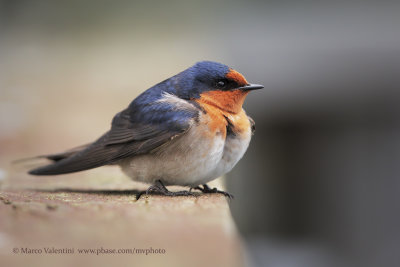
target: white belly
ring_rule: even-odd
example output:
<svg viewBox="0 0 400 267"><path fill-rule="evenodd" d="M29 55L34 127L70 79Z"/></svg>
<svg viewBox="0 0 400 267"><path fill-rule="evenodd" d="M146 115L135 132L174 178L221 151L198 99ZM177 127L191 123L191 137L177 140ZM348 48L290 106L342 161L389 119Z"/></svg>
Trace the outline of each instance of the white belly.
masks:
<svg viewBox="0 0 400 267"><path fill-rule="evenodd" d="M122 161L120 165L124 173L134 180L149 183L153 183L160 178L167 185L195 186L206 183L230 171L236 164L244 154L249 144L251 136L251 132L250 128L239 136L223 138L223 136L218 134L213 138L209 138L202 133L208 129L193 128L206 126L195 126L184 135L173 140L155 153L138 156Z"/></svg>

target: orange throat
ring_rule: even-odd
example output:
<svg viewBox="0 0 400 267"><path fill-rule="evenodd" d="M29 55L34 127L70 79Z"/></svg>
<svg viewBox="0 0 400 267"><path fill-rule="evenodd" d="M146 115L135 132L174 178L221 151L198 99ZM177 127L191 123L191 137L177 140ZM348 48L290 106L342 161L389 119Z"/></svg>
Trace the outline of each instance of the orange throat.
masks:
<svg viewBox="0 0 400 267"><path fill-rule="evenodd" d="M204 104L213 106L219 109L224 112L230 112L228 113L238 114L242 110L242 106L246 97L249 92L240 90L236 90L232 91L208 91L201 94L199 99L195 100L200 104Z"/></svg>

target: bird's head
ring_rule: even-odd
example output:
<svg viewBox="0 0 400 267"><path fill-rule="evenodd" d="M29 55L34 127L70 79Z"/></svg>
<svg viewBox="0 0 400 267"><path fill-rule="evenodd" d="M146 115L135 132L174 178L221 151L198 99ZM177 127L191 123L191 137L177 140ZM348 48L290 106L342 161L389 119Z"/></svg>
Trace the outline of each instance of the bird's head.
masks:
<svg viewBox="0 0 400 267"><path fill-rule="evenodd" d="M201 61L191 67L178 75L179 91L179 95L185 98L191 99L211 105L231 113L236 113L240 111L245 98L250 91L263 88L263 85L249 84L243 75L223 64L209 61Z"/></svg>

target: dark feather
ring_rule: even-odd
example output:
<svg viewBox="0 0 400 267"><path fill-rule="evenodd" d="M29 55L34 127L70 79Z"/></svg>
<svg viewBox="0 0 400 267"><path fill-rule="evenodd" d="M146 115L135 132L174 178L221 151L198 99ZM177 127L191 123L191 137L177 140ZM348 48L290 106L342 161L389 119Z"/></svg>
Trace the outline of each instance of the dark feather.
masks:
<svg viewBox="0 0 400 267"><path fill-rule="evenodd" d="M111 130L105 134L96 141L79 152L68 152L46 156L56 163L31 170L29 173L35 175L55 175L81 171L110 164L114 164L123 159L137 155L150 152L175 137L180 136L186 132L197 118L199 110L195 106L189 105L183 109L178 109L167 102L158 103L156 100L151 103L141 102L139 96L127 109L119 113L114 117Z"/></svg>
<svg viewBox="0 0 400 267"><path fill-rule="evenodd" d="M68 158L74 155L88 147L91 144L86 144L66 151L61 153L45 155L37 157L40 158L45 158L51 160L55 162Z"/></svg>
<svg viewBox="0 0 400 267"><path fill-rule="evenodd" d="M253 136L254 134L256 129L255 122L249 115L248 118L250 122L251 128L251 132Z"/></svg>

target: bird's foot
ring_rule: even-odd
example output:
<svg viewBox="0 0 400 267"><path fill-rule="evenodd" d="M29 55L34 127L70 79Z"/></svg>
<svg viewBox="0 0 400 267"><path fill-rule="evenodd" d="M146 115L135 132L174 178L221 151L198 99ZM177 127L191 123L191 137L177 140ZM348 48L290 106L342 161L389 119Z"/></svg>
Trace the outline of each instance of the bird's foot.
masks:
<svg viewBox="0 0 400 267"><path fill-rule="evenodd" d="M143 194L147 195L152 194L156 195L173 196L191 196L195 195L195 194L189 191L180 191L172 192L174 191L169 191L162 182L161 180L157 180L154 185L151 185L147 190L139 192L136 196L136 198L138 201Z"/></svg>
<svg viewBox="0 0 400 267"><path fill-rule="evenodd" d="M211 189L207 184L203 184L203 187L197 186L193 188L202 191L200 192L207 193L218 193L223 195L229 198L229 199L233 199L234 197L233 195L227 192L219 190L216 188L215 187Z"/></svg>

